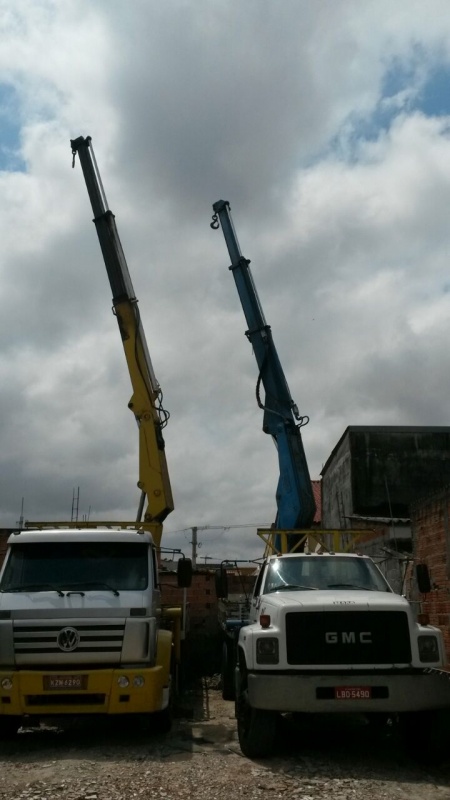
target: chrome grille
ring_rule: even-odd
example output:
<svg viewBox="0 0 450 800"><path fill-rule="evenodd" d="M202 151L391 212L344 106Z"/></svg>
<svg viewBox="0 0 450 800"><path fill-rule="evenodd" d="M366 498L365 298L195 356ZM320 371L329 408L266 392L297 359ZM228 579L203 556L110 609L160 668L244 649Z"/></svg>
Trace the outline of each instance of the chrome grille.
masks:
<svg viewBox="0 0 450 800"><path fill-rule="evenodd" d="M125 627L125 622L114 620L68 620L31 621L15 622L13 629L14 651L16 663L23 664L64 662L69 663L91 663L100 659L107 662L114 662L119 661L122 650ZM60 646L61 640L61 632L65 629L75 630L77 643L70 651L66 651Z"/></svg>

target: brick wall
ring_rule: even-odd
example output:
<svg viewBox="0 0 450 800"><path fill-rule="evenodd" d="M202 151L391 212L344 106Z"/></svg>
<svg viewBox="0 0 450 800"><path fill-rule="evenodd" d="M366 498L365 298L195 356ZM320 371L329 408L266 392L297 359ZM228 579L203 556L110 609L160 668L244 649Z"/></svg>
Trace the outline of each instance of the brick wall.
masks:
<svg viewBox="0 0 450 800"><path fill-rule="evenodd" d="M11 532L9 529L0 529L0 568L3 563L6 554L7 544L7 540Z"/></svg>
<svg viewBox="0 0 450 800"><path fill-rule="evenodd" d="M219 673L221 664L222 634L218 619L219 609L215 591L215 570L206 568L197 570L193 575L191 587L186 590L186 598L189 624L187 638L184 646L188 677ZM177 587L177 573L160 571L160 580L163 605L182 605L184 597L184 590ZM240 570L239 575L236 571L228 570L228 585L230 596L244 597L246 592L251 592L254 581L254 568Z"/></svg>
<svg viewBox="0 0 450 800"><path fill-rule="evenodd" d="M214 589L214 574L210 572L201 573L197 572L193 575L192 585L186 591L186 599L189 609L190 629L212 630L214 619L217 620L217 602ZM184 597L184 590L177 587L177 577L175 573L169 572L160 572L160 580L163 605L182 605Z"/></svg>
<svg viewBox="0 0 450 800"><path fill-rule="evenodd" d="M215 593L215 571L211 569L199 569L193 575L192 585L186 591L186 598L189 608L190 631L201 630L208 632L217 631L218 603ZM247 593L251 593L254 581L254 568L241 570L239 574L235 571L228 570L228 586L230 595L243 596ZM182 605L184 592L177 587L177 577L175 573L161 571L160 576L162 600L165 605Z"/></svg>
<svg viewBox="0 0 450 800"><path fill-rule="evenodd" d="M417 596L421 603L421 611L429 615L430 623L439 627L443 631L448 663L450 660L450 532L449 527L450 505L450 486L445 489L440 490L417 502L411 509L411 520L413 533L414 559L415 564L424 563L428 565L432 587L432 591L426 595L420 595L414 585L414 577L412 581L412 594Z"/></svg>

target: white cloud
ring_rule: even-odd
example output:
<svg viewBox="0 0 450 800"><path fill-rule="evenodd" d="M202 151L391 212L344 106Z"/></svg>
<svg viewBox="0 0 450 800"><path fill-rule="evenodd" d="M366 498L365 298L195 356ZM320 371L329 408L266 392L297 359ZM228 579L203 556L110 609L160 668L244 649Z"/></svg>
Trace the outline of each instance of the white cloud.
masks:
<svg viewBox="0 0 450 800"><path fill-rule="evenodd" d="M26 173L0 173L0 295L2 299L0 373L0 524L9 525L18 518L22 496L27 517L53 517L69 511L74 487L80 486L81 507L95 516L133 518L137 502L137 431L127 404L131 390L80 165L71 170L70 138L91 134L106 192L117 221L137 295L155 370L171 414L165 443L177 509L166 522L166 542L189 548L189 533L169 534L193 526L236 526L274 518L278 460L270 438L261 434L262 417L254 396L257 374L222 235L209 229L212 203L222 197L230 201L243 253L248 257L294 399L311 421L302 433L313 478L348 424L445 424L447 417L448 276L450 175L449 119L424 117L413 106L430 70L449 61L450 24L447 2L384 2L230 2L70 2L1 0L0 83L13 87L19 102L20 152ZM209 527L202 536L211 555L229 557L262 552L252 529L231 527L223 533ZM404 83L388 100L381 95L387 75L401 69ZM377 115L389 105L393 117L378 130Z"/></svg>

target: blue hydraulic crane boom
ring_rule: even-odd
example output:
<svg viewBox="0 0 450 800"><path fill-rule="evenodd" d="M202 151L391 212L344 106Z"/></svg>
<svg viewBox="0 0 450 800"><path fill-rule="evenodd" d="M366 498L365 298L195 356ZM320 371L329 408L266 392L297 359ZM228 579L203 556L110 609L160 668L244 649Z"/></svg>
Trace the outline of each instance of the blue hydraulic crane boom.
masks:
<svg viewBox="0 0 450 800"><path fill-rule="evenodd" d="M215 230L221 226L231 260L231 268L248 326L246 334L253 348L259 371L256 390L257 402L264 412L263 431L271 435L277 447L279 464L279 479L276 493L277 511L275 529L290 530L311 528L316 508L300 430L309 421L308 417L300 415L297 406L292 399L273 339L271 328L266 322L250 269L250 262L242 255L232 221L229 202L221 200L213 204L214 215L210 226ZM295 546L299 537L292 534L288 538L290 548ZM260 392L261 383L265 392L265 400L261 401Z"/></svg>

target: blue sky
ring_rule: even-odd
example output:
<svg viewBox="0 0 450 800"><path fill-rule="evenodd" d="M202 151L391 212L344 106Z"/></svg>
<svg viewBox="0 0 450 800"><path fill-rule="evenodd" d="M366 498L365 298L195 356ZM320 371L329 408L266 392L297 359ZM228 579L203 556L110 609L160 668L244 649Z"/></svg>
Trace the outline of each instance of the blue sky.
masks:
<svg viewBox="0 0 450 800"><path fill-rule="evenodd" d="M428 117L441 117L450 115L450 65L444 60L438 63L435 57L428 59L422 48L412 47L412 58L405 60L394 58L382 77L379 98L371 109L353 110L339 131L331 140L330 151L336 156L354 163L358 161L361 143L368 141L376 141L380 135L388 132L395 119L402 115L410 115L418 112Z"/></svg>
<svg viewBox="0 0 450 800"><path fill-rule="evenodd" d="M13 171L20 171L25 169L25 165L20 155L20 137L21 133L22 117L20 105L20 98L12 85L3 83L0 83L0 127L1 131L0 144L0 170Z"/></svg>
<svg viewBox="0 0 450 800"><path fill-rule="evenodd" d="M442 116L450 114L450 65L444 64L432 69L429 73L422 89L419 93L417 100L416 107L426 115L433 116Z"/></svg>

